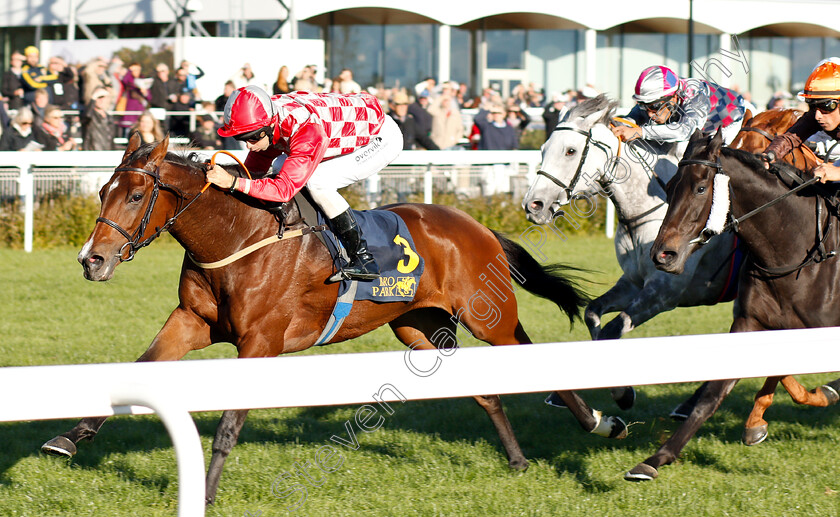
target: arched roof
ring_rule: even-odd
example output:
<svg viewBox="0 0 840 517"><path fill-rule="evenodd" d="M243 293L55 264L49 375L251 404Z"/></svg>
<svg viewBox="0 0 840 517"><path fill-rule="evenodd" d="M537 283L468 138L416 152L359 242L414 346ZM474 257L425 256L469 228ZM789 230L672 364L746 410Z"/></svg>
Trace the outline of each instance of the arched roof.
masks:
<svg viewBox="0 0 840 517"><path fill-rule="evenodd" d="M288 15L284 5L294 5L295 19L320 24L399 24L436 23L471 29L483 26L490 28L573 29L606 30L619 27L634 32L685 33L689 11L689 0L647 0L632 2L625 0L586 0L577 2L536 0L484 0L477 2L442 0L427 0L407 6L404 0L321 0L317 2L298 0L227 0L202 0L192 3L200 7L191 15L198 21L207 22L236 20L283 20ZM835 27L840 17L840 2L832 0L695 0L692 4L696 33L750 34L756 36L823 36L840 37L840 32ZM111 0L75 0L77 20L85 24L169 23L175 20L175 8L187 0L138 0L119 2ZM0 3L0 27L51 25L67 25L72 0L13 0Z"/></svg>

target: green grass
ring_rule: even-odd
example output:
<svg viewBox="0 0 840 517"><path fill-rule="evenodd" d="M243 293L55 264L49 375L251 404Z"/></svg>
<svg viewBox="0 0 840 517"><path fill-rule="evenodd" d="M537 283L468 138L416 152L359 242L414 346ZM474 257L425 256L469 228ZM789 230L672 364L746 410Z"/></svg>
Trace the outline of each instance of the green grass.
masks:
<svg viewBox="0 0 840 517"><path fill-rule="evenodd" d="M525 473L510 472L493 427L471 399L405 402L374 432L357 434L361 447L355 451L341 448L342 464L334 473L311 470L316 487L297 477L282 487L297 482L307 487L306 499L295 514L316 516L449 515L501 516L524 515L671 515L689 512L694 515L837 515L840 511L840 482L835 474L839 438L837 409L797 408L783 392L768 413L771 436L755 448L740 445L741 429L761 380L742 381L674 464L662 468L656 482L637 484L624 482L623 472L648 456L677 427L665 415L695 388L695 384L641 387L636 407L621 415L632 424L628 439L611 441L583 433L568 412L543 406L541 394L504 396L508 415L532 467ZM142 353L177 302L176 284L183 252L170 242L141 251L135 261L120 266L112 282L94 283L84 281L73 248L31 252L0 249L0 285L5 292L0 305L0 366L132 361ZM70 420L0 423L0 515L69 516L175 515L177 506L177 469L167 432L155 416L123 416L110 419L94 442L83 442L73 461L42 456L37 449L46 440L76 424ZM270 490L277 477L308 461L312 463L332 434L344 435L344 421L354 418L355 406L253 411L225 468L216 505L207 511L209 516L284 515L296 497L278 498ZM588 289L594 294L605 291L620 275L611 242L601 237L573 237L568 242L551 241L549 257L599 272L584 273ZM727 332L731 319L731 303L718 306L680 309L658 316L632 333L630 337ZM522 323L535 341L573 341L589 339L584 324L569 325L551 304L523 293L520 297ZM303 352L319 354L401 349L386 327L353 341ZM207 459L219 412L194 414ZM583 394L592 404L611 414L620 414L604 389ZM187 356L191 359L234 357L233 346L219 345ZM702 350L675 352L675 369ZM831 379L831 375L801 377L811 387ZM73 385L55 396L73 397ZM608 346L633 346L626 340Z"/></svg>

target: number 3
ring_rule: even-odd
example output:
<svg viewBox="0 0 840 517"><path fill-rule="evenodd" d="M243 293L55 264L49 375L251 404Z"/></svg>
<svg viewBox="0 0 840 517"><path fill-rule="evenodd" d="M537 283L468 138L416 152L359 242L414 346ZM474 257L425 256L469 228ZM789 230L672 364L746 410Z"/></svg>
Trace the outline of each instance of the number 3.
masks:
<svg viewBox="0 0 840 517"><path fill-rule="evenodd" d="M409 243L406 239L399 235L397 235L393 241L396 244L402 246L405 254L409 258L406 260L401 260L397 265L397 269L400 273L407 274L412 272L419 264L420 258L411 248Z"/></svg>

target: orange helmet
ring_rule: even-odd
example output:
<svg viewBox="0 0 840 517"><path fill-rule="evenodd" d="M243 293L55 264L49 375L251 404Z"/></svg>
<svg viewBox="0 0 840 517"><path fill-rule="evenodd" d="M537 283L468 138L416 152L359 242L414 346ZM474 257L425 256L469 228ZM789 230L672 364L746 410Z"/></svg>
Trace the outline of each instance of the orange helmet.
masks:
<svg viewBox="0 0 840 517"><path fill-rule="evenodd" d="M799 94L800 97L806 99L823 99L840 98L840 58L834 57L824 60L817 64L805 83L804 89Z"/></svg>

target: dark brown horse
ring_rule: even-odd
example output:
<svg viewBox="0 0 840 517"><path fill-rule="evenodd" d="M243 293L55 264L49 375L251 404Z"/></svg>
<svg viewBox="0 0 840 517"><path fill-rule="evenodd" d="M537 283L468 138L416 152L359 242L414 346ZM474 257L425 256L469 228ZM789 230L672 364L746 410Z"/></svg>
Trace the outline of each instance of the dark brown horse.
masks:
<svg viewBox="0 0 840 517"><path fill-rule="evenodd" d="M709 141L698 134L694 137L669 187L669 208L651 252L652 258L660 269L679 275L688 256L703 244L714 201L728 216L728 226L735 230L751 255L740 275L739 292L731 332L819 327L840 325L840 264L833 255L840 243L840 227L837 223L837 202L826 188L813 184L813 176L781 161L769 167L755 154L723 147L720 133ZM713 414L737 382L732 379L707 382L696 405L686 420L655 454L632 469L626 477L634 480L655 479L658 467L672 462L705 420ZM774 388L780 380L796 402L816 406L825 406L837 402L840 382L834 381L811 392L806 391L792 376L769 378L756 397L756 404L746 426L744 441L748 444L759 443L767 435L767 424L761 416L772 400Z"/></svg>
<svg viewBox="0 0 840 517"><path fill-rule="evenodd" d="M133 134L117 171L100 191L102 205L99 219L78 257L88 280L105 281L111 278L116 267L166 229L186 250L179 285L179 304L139 361L179 360L187 353L221 341L235 344L239 357L268 357L306 349L315 343L331 315L339 285L324 282L334 272L330 255L319 239L310 232L294 238L296 229L308 228L293 207L282 241L260 249L225 266L209 270L196 264L218 261L277 233L278 226L273 215L250 199L212 188L199 195L205 183L205 164L193 158L167 152L168 141L141 146L139 135ZM388 207L403 218L426 265L411 302L383 303L358 301L331 343L350 340L388 323L400 341L414 348L429 349L451 345L451 340L431 337L442 329L453 335L459 323L479 339L494 345L531 343L518 318L516 297L496 295L497 317L489 323L487 314L471 310L471 301L482 288L488 265L515 279L527 290L553 301L573 320L587 301L574 282L563 275L562 265L542 267L521 247L486 228L458 209L433 205L407 204ZM216 433L206 484L207 503L213 502L225 459L235 444L248 410L224 411ZM497 395L475 397L496 427L512 468L524 470L528 466ZM80 440L93 437L106 419L85 417L74 429L44 444L43 451L72 457ZM574 392L559 392L585 429L603 431L616 421L592 411ZM627 435L622 422L606 434ZM512 364L511 375L519 371Z"/></svg>
<svg viewBox="0 0 840 517"><path fill-rule="evenodd" d="M746 121L736 137L729 145L730 148L743 150L755 153L761 152L767 147L774 137L785 132L802 116L804 112L794 109L776 108L771 110L764 111ZM814 152L804 144L792 150L783 160L800 169L808 170L816 166L819 161ZM706 386L705 382L689 399L673 410L671 414L672 418L679 420L684 420L693 408Z"/></svg>

